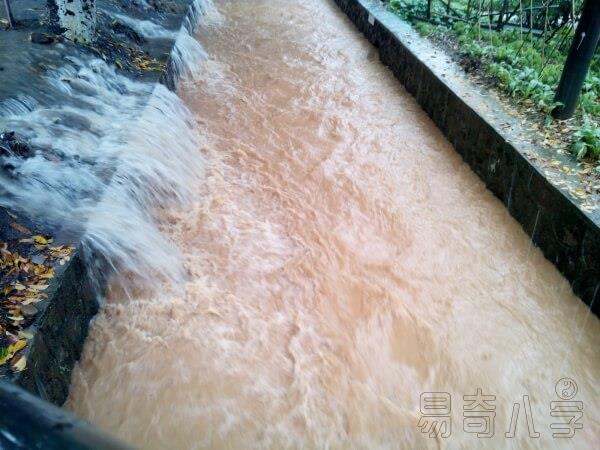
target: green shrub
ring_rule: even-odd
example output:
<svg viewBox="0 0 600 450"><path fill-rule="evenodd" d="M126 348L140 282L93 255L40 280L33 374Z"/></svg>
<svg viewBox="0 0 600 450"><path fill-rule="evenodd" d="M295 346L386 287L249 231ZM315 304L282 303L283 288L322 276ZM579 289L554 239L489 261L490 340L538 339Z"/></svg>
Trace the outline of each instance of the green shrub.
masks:
<svg viewBox="0 0 600 450"><path fill-rule="evenodd" d="M587 158L600 159L600 126L586 117L583 124L574 134L575 141L570 145L570 151L574 154L577 159Z"/></svg>

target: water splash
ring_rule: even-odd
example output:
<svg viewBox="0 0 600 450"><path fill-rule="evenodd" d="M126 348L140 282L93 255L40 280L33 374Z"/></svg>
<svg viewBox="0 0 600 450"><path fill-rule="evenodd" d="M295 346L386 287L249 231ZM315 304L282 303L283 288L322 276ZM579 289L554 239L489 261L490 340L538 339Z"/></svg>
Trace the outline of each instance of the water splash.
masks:
<svg viewBox="0 0 600 450"><path fill-rule="evenodd" d="M115 13L112 15L124 24L129 26L144 37L150 39L176 39L178 34L177 32L165 28L149 20L142 20L121 14Z"/></svg>
<svg viewBox="0 0 600 450"><path fill-rule="evenodd" d="M158 229L156 215L162 208L184 206L191 198L192 192L190 188L202 178L202 159L198 151L201 146L201 138L192 128L189 119L189 113L177 96L162 85L158 85L149 102L137 120L130 124L130 128L108 139L105 147L120 153L119 166L99 203L82 212L90 218L83 243L109 260L111 266L117 270L126 270L142 278L146 286L154 278L166 277L173 281L181 279L183 275L177 252Z"/></svg>
<svg viewBox="0 0 600 450"><path fill-rule="evenodd" d="M183 26L192 36L197 27L208 27L222 24L224 19L222 15L215 6L212 0L194 0L190 6L188 14L184 20Z"/></svg>
<svg viewBox="0 0 600 450"><path fill-rule="evenodd" d="M177 78L182 78L194 81L198 78L202 66L201 62L206 59L206 54L200 43L187 33L181 32L176 41L175 46L170 56L173 74Z"/></svg>

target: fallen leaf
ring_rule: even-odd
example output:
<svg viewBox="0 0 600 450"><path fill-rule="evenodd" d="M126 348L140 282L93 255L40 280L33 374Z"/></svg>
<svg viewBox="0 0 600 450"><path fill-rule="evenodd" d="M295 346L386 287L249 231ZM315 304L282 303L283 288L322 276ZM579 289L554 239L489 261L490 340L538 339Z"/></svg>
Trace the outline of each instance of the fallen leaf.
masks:
<svg viewBox="0 0 600 450"><path fill-rule="evenodd" d="M12 227L12 228L24 234L26 234L31 235L31 231L27 228L26 227L15 222L14 222L9 225Z"/></svg>
<svg viewBox="0 0 600 450"><path fill-rule="evenodd" d="M16 372L19 372L23 371L26 367L27 360L25 356L21 355L16 361L17 362L11 362L11 369Z"/></svg>
<svg viewBox="0 0 600 450"><path fill-rule="evenodd" d="M49 268L45 273L39 275L40 278L47 279L53 278L55 273L53 268Z"/></svg>
<svg viewBox="0 0 600 450"><path fill-rule="evenodd" d="M38 310L32 305L23 305L21 308L21 314L26 317L31 317L37 314Z"/></svg>
<svg viewBox="0 0 600 450"><path fill-rule="evenodd" d="M0 365L4 364L12 358L14 354L26 346L26 340L21 339L10 345L5 349L0 349L5 351L0 353L2 355L0 358Z"/></svg>
<svg viewBox="0 0 600 450"><path fill-rule="evenodd" d="M39 245L46 245L52 242L52 239L47 238L41 235L34 235L33 238L34 242Z"/></svg>
<svg viewBox="0 0 600 450"><path fill-rule="evenodd" d="M48 286L47 284L36 284L32 285L29 285L28 287L29 289L39 291L44 290L49 287Z"/></svg>

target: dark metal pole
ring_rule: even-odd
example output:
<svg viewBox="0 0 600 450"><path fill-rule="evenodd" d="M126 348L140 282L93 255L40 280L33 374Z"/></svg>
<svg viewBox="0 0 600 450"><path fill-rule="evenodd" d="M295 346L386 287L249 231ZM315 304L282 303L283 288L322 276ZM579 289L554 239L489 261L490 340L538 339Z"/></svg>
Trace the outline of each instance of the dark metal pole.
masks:
<svg viewBox="0 0 600 450"><path fill-rule="evenodd" d="M505 16L508 12L508 0L504 0L502 4L497 23L497 28L500 32L501 31L505 22L504 17L505 19Z"/></svg>
<svg viewBox="0 0 600 450"><path fill-rule="evenodd" d="M577 28L562 73L555 97L555 101L562 103L551 112L554 118L561 119L569 119L573 114L585 79L600 38L600 0L586 0L584 4Z"/></svg>
<svg viewBox="0 0 600 450"><path fill-rule="evenodd" d="M0 403L2 410L0 414L0 449L7 450L24 450L33 449L56 450L126 450L131 448L57 407L38 398L18 387L4 381L0 381Z"/></svg>
<svg viewBox="0 0 600 450"><path fill-rule="evenodd" d="M431 14L432 0L428 0L427 5L427 12L426 16L428 20L431 19Z"/></svg>
<svg viewBox="0 0 600 450"><path fill-rule="evenodd" d="M7 19L9 23L10 28L13 28L15 23L14 17L12 13L9 0L4 0L4 3L7 16Z"/></svg>

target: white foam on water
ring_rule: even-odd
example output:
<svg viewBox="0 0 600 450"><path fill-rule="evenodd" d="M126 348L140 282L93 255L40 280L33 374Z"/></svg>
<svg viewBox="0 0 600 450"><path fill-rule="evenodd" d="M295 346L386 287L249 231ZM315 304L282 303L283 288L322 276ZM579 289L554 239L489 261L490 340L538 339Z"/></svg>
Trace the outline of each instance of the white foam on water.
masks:
<svg viewBox="0 0 600 450"><path fill-rule="evenodd" d="M150 39L177 39L178 32L167 29L151 21L138 19L118 13L114 13L113 16L124 24L129 26L144 37Z"/></svg>
<svg viewBox="0 0 600 450"><path fill-rule="evenodd" d="M206 54L199 42L187 33L181 32L178 37L170 57L174 73L183 78L193 81L197 79L201 71L202 61L206 59Z"/></svg>

